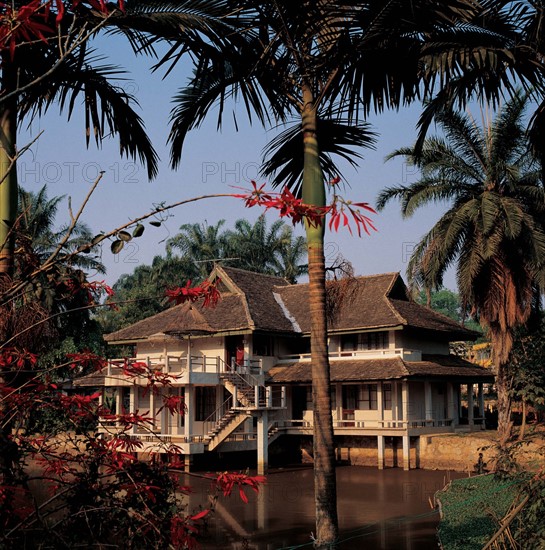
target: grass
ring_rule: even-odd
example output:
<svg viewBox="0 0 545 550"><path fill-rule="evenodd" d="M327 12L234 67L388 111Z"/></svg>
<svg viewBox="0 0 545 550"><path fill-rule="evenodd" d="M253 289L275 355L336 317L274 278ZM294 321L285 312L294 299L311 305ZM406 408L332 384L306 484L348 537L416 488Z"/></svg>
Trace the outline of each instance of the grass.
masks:
<svg viewBox="0 0 545 550"><path fill-rule="evenodd" d="M437 495L442 507L442 517L438 530L438 536L444 550L474 550L482 548L499 527L496 519L502 518L509 510L520 488L521 479L500 479L492 474L487 474L463 479L453 480L448 487Z"/></svg>

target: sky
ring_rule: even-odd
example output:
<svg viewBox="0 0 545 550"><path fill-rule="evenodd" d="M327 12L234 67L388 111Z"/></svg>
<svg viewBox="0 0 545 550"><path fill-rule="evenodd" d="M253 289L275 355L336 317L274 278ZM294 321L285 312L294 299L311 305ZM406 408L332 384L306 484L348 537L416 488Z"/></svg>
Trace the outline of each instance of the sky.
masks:
<svg viewBox="0 0 545 550"><path fill-rule="evenodd" d="M167 142L172 98L187 79L188 67L182 65L164 80L160 72L151 73L152 60L135 54L121 38L102 37L93 42L98 54L108 56L102 63L115 63L129 72L115 82L138 99L140 106L138 111L161 158L158 178L150 182L144 167L137 162L120 156L116 138L105 139L100 149L86 147L83 115L76 111L70 121L53 106L47 114L34 120L27 128L21 128L18 140L19 149L36 139L30 149L19 159L18 172L20 186L33 192L47 184L49 197L66 195L58 215L59 224L68 221L68 196L76 211L99 172L104 170L104 176L86 208L82 219L95 232L108 231L150 211L158 203L168 204L206 194L241 192L239 187L250 188L251 180L266 183L259 175L262 148L275 136L275 130L265 130L258 124L250 126L242 109L232 106L237 112L238 133L229 112L224 118L226 125L219 131L214 113L199 129L191 132L186 141L180 165L176 171L170 168ZM398 203L393 202L373 218L378 231L360 237L340 228L338 233L326 232L326 262L332 262L339 253L353 264L356 274L361 275L398 271L404 275L412 248L438 218L446 205L426 207L409 220L402 220ZM398 112L389 111L368 119L378 136L376 150L363 151L364 156L356 170L341 165L347 186L341 194L353 201L374 203L380 191L387 186L409 183L419 175L401 159L384 162L384 157L398 147L410 145L414 140L420 108L416 105ZM119 254L113 256L108 245L103 247L102 260L107 269L107 275L91 274L93 280L104 280L111 285L123 274L132 272L139 264L150 264L154 256L165 252L165 241L177 233L181 225L187 223L215 224L222 219L226 220L225 228L232 228L236 219L245 218L253 221L262 213L255 208L247 210L239 198L207 199L174 209L159 229L148 225L143 237L128 243ZM448 271L444 285L455 290L455 276ZM275 220L275 212L266 215L270 224ZM302 228L296 227L297 234L303 234Z"/></svg>

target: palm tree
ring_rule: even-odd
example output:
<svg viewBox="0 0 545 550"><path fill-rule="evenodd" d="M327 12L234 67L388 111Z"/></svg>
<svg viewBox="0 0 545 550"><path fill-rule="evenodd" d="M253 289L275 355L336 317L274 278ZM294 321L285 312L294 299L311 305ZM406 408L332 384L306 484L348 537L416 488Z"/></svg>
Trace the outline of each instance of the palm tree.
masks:
<svg viewBox="0 0 545 550"><path fill-rule="evenodd" d="M418 97L423 79L434 90L434 76L440 73L445 81L471 67L498 64L498 58L508 57L500 34L483 32L471 23L481 13L474 3L464 1L440 3L426 1L406 2L401 0L372 2L256 2L252 0L227 2L231 13L235 13L239 24L233 31L193 52L195 72L190 81L175 98L170 138L173 165L178 166L186 135L191 129L199 126L213 108L221 125L227 99L234 98L263 125L295 123L274 145L267 174L276 174L275 184L289 183L307 204L323 207L327 203L325 179L338 173L331 155L339 155L354 160L358 156L353 147L368 146L372 141L368 126L363 121L370 110L380 111L388 107L397 107ZM336 540L337 528L334 451L327 342L324 242L324 227L305 223L308 252L314 423L313 443L316 497L317 546L330 545ZM163 63L175 63L189 45L181 39L178 46L174 45ZM472 82L479 83L478 72Z"/></svg>
<svg viewBox="0 0 545 550"><path fill-rule="evenodd" d="M480 128L468 114L463 115L451 109L437 113L436 121L446 137L427 138L420 151L410 147L395 151L388 158L402 156L421 170L421 179L409 185L386 188L379 196L377 204L380 210L392 199L400 199L403 217L412 216L418 208L437 201L448 201L448 209L417 245L408 265L408 279L429 290L440 288L446 269L455 265L460 296L478 317L492 343L498 396L498 434L500 446L506 445L511 433L509 387L505 366L512 346L514 330L526 322L535 304L536 290L544 288L545 244L544 220L545 208L545 192L539 163L530 151L524 124L524 113L529 97L518 92L503 106L492 124Z"/></svg>
<svg viewBox="0 0 545 550"><path fill-rule="evenodd" d="M10 273L13 267L13 237L11 233L17 210L17 178L16 169L18 153L16 135L18 125L24 118L40 115L55 103L71 117L79 95L84 106L87 143L93 135L98 145L108 134L118 134L120 141L120 152L147 163L149 177L153 177L157 170L157 156L149 140L140 118L131 105L135 103L134 98L112 83L112 79L120 76L121 72L111 65L100 65L100 60L88 46L87 41L103 26L114 19L116 7L111 14L105 3L103 13L86 4L66 1L57 3L54 11L48 3L30 10L23 1L6 4L0 10L1 89L0 94L0 178L1 184L0 207L0 273Z"/></svg>
<svg viewBox="0 0 545 550"><path fill-rule="evenodd" d="M227 257L232 259L232 265L248 270L287 278L292 281L305 271L305 267L300 265L300 260L305 255L304 239L300 237L294 238L292 228L280 220L276 220L268 228L266 218L264 214L258 217L254 224L245 219L240 219L235 222L235 230L227 231L225 235L226 247L225 252Z"/></svg>
<svg viewBox="0 0 545 550"><path fill-rule="evenodd" d="M201 280L205 279L212 270L215 262L225 257L225 247L226 243L225 232L220 231L226 220L221 219L214 225L210 225L206 222L202 223L184 224L180 227L180 232L173 237L167 240L166 247L167 251L167 255L171 255L175 249L179 250L183 256L190 258L198 267L199 276Z"/></svg>

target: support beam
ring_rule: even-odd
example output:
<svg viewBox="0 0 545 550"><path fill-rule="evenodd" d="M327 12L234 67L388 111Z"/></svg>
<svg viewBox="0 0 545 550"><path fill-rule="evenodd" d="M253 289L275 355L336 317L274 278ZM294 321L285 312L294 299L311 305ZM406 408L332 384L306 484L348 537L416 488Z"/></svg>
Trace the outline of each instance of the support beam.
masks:
<svg viewBox="0 0 545 550"><path fill-rule="evenodd" d="M193 436L193 420L195 416L196 407L195 398L195 389L193 385L187 385L185 388L185 393L184 395L185 399L186 411L184 419L184 433L185 437Z"/></svg>
<svg viewBox="0 0 545 550"><path fill-rule="evenodd" d="M425 418L427 422L433 420L433 412L432 393L431 382L425 380L424 385L425 409Z"/></svg>
<svg viewBox="0 0 545 550"><path fill-rule="evenodd" d="M130 399L129 403L130 413L135 414L137 408L138 390L138 386L134 384L130 387ZM133 423L131 429L131 434L137 434L137 427L136 423Z"/></svg>
<svg viewBox="0 0 545 550"><path fill-rule="evenodd" d="M483 383L481 382L479 383L478 384L478 399L479 413L479 417L484 418L485 414L484 396L484 392Z"/></svg>
<svg viewBox="0 0 545 550"><path fill-rule="evenodd" d="M406 471L410 470L410 439L409 435L405 435L402 437L403 443L403 469Z"/></svg>
<svg viewBox="0 0 545 550"><path fill-rule="evenodd" d="M403 381L402 384L402 420L407 424L404 424L408 427L407 423L409 419L409 390L407 381Z"/></svg>
<svg viewBox="0 0 545 550"><path fill-rule="evenodd" d="M381 435L377 436L378 459L378 469L380 470L384 469L385 463L385 437Z"/></svg>
<svg viewBox="0 0 545 550"><path fill-rule="evenodd" d="M268 410L262 410L259 414L257 421L257 471L258 475L265 475L268 469Z"/></svg>
<svg viewBox="0 0 545 550"><path fill-rule="evenodd" d="M474 425L474 396L473 392L474 386L473 384L467 384L468 406L468 423L470 427Z"/></svg>
<svg viewBox="0 0 545 550"><path fill-rule="evenodd" d="M458 423L458 419L459 417L457 413L457 409L455 400L455 396L454 387L452 382L447 382L447 418L452 420L452 426L456 426Z"/></svg>

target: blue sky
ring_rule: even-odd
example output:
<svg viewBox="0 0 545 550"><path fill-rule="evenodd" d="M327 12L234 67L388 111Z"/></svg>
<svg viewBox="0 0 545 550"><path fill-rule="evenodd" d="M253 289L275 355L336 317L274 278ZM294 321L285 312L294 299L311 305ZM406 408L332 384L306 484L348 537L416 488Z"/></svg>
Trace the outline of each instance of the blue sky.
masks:
<svg viewBox="0 0 545 550"><path fill-rule="evenodd" d="M236 131L229 115L221 132L217 130L215 117L211 116L201 128L192 132L186 142L180 167L175 171L170 169L167 143L169 114L175 90L185 82L188 70L181 66L165 80L150 71L151 59L135 57L128 46L118 38L101 38L94 43L98 53L109 56L105 62L118 64L128 70L127 80L119 80L119 85L134 94L140 102L140 112L161 159L159 176L153 181L148 181L145 169L133 160L119 157L116 138L108 139L98 151L94 145L86 150L83 118L77 112L70 122L54 108L45 116L35 120L19 137L20 148L43 131L41 137L19 161L19 182L26 190L36 190L47 183L49 196L70 195L74 210L81 203L99 170L105 170L103 179L85 211L84 220L95 232L107 231L149 211L157 203L170 203L205 194L233 192L232 186L248 187L252 178L262 182L258 175L262 149L274 135L274 131L265 132L259 125L250 126L240 109L238 119L239 132ZM326 257L331 260L339 253L352 263L358 275L400 270L404 274L412 247L437 219L443 207L429 207L420 211L411 220L401 220L398 204L393 203L374 217L378 232L358 238L344 230L326 235ZM369 118L379 136L375 151L365 151L358 169L342 168L348 184L344 195L354 201L374 202L380 190L386 186L414 181L416 174L400 160L384 162L384 157L393 150L413 142L420 107L416 106L397 112L388 112ZM113 284L121 274L131 272L137 265L150 263L154 255L164 253L164 242L184 223L214 223L224 218L228 228L239 218L255 220L261 211L244 208L242 201L227 198L203 201L172 211L171 217L159 228L148 226L143 237L131 243L118 255L112 255L108 246L104 247L102 258L107 268L106 282ZM68 220L68 210L65 202L59 216L59 222ZM445 281L447 287L455 289L454 277L450 272ZM268 219L272 223L275 214L270 212Z"/></svg>

